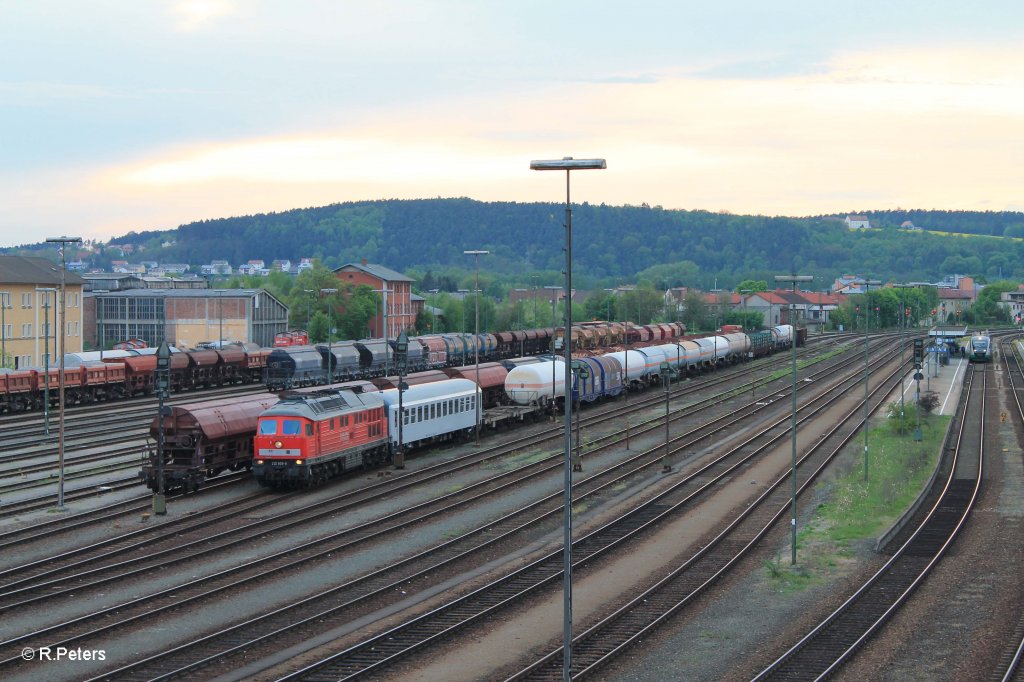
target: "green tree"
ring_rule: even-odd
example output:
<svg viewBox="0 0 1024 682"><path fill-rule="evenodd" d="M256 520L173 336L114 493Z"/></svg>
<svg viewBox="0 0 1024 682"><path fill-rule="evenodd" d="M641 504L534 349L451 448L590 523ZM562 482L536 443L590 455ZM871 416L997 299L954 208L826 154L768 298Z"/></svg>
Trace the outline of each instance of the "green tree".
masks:
<svg viewBox="0 0 1024 682"><path fill-rule="evenodd" d="M691 289L685 294L683 302L684 307L683 320L686 325L688 331L694 332L704 329L709 329L711 325L708 319L708 308L703 298L699 292Z"/></svg>
<svg viewBox="0 0 1024 682"><path fill-rule="evenodd" d="M1006 323L1010 322L1010 316L1007 308L999 305L1001 294L1017 290L1017 284L1007 281L999 281L988 285L980 292L975 303L967 311L967 321L979 324L987 324Z"/></svg>
<svg viewBox="0 0 1024 682"><path fill-rule="evenodd" d="M734 290L738 293L745 290L752 292L768 292L768 283L764 280L754 280L748 279L742 281Z"/></svg>
<svg viewBox="0 0 1024 682"><path fill-rule="evenodd" d="M327 315L322 311L318 310L312 315L308 330L310 341L312 343L326 343L328 339L328 333L330 326Z"/></svg>

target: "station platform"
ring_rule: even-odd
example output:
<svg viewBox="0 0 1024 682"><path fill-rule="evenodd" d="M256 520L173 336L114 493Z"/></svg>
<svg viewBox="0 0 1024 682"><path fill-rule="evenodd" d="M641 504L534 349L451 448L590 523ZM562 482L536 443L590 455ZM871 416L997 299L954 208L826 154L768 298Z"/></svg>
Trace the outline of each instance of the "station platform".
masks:
<svg viewBox="0 0 1024 682"><path fill-rule="evenodd" d="M928 391L934 391L939 396L939 405L936 410L936 414L951 415L955 412L959 398L966 367L969 361L966 357L954 356L949 358L949 363L944 365L935 361L933 355L929 355L921 371L924 377L920 382L920 390L923 394ZM904 378L902 389L904 402L912 405L916 396L918 382L913 379L914 370L910 370ZM889 396L888 401L900 401L900 391L896 390Z"/></svg>

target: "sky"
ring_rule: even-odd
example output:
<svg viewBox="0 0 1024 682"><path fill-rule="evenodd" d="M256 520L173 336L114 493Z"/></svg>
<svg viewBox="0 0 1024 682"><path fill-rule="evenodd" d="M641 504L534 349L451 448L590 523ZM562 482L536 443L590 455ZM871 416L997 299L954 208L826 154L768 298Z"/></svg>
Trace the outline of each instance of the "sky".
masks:
<svg viewBox="0 0 1024 682"><path fill-rule="evenodd" d="M464 197L485 201L566 201L562 175L528 170L532 159L606 158L607 169L572 173L572 201L791 216L902 208L1024 211L1024 2L1005 0L970 3L942 0L803 0L695 2L691 0L372 0L0 0L0 248L66 235L100 241L132 231L172 229L192 221L372 199Z"/></svg>

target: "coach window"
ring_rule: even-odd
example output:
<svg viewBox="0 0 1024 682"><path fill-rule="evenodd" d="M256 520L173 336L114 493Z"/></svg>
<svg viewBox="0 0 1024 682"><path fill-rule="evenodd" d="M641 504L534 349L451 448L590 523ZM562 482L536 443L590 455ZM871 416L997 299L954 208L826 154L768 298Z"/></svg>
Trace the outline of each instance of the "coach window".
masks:
<svg viewBox="0 0 1024 682"><path fill-rule="evenodd" d="M261 420L259 426L259 433L262 435L275 435L277 432L277 420L267 419L265 420Z"/></svg>

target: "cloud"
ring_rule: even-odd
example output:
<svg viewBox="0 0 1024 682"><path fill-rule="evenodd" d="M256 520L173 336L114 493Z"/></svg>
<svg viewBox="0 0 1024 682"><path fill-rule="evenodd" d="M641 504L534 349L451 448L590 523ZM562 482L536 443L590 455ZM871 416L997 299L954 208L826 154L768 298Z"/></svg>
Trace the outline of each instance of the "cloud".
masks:
<svg viewBox="0 0 1024 682"><path fill-rule="evenodd" d="M841 53L815 73L713 79L704 73L568 84L520 87L503 95L404 101L400 108L380 108L365 114L324 112L323 120L345 120L345 124L319 128L282 127L281 133L145 150L133 160L61 174L58 180L21 178L18 185L46 187L45 193L12 195L21 213L42 221L59 209L84 229L98 224L115 231L162 229L193 220L363 199L465 196L483 200L561 201L564 189L548 174L528 171L530 158L606 157L609 170L573 176L573 199L581 201L793 215L892 207L1017 209L1024 175L1019 159L1024 140L1019 121L1024 108L1024 51L997 47L989 50L895 50Z"/></svg>
<svg viewBox="0 0 1024 682"><path fill-rule="evenodd" d="M169 8L170 13L175 17L178 30L186 32L193 32L206 28L221 18L235 12L236 8L231 0L176 0Z"/></svg>

